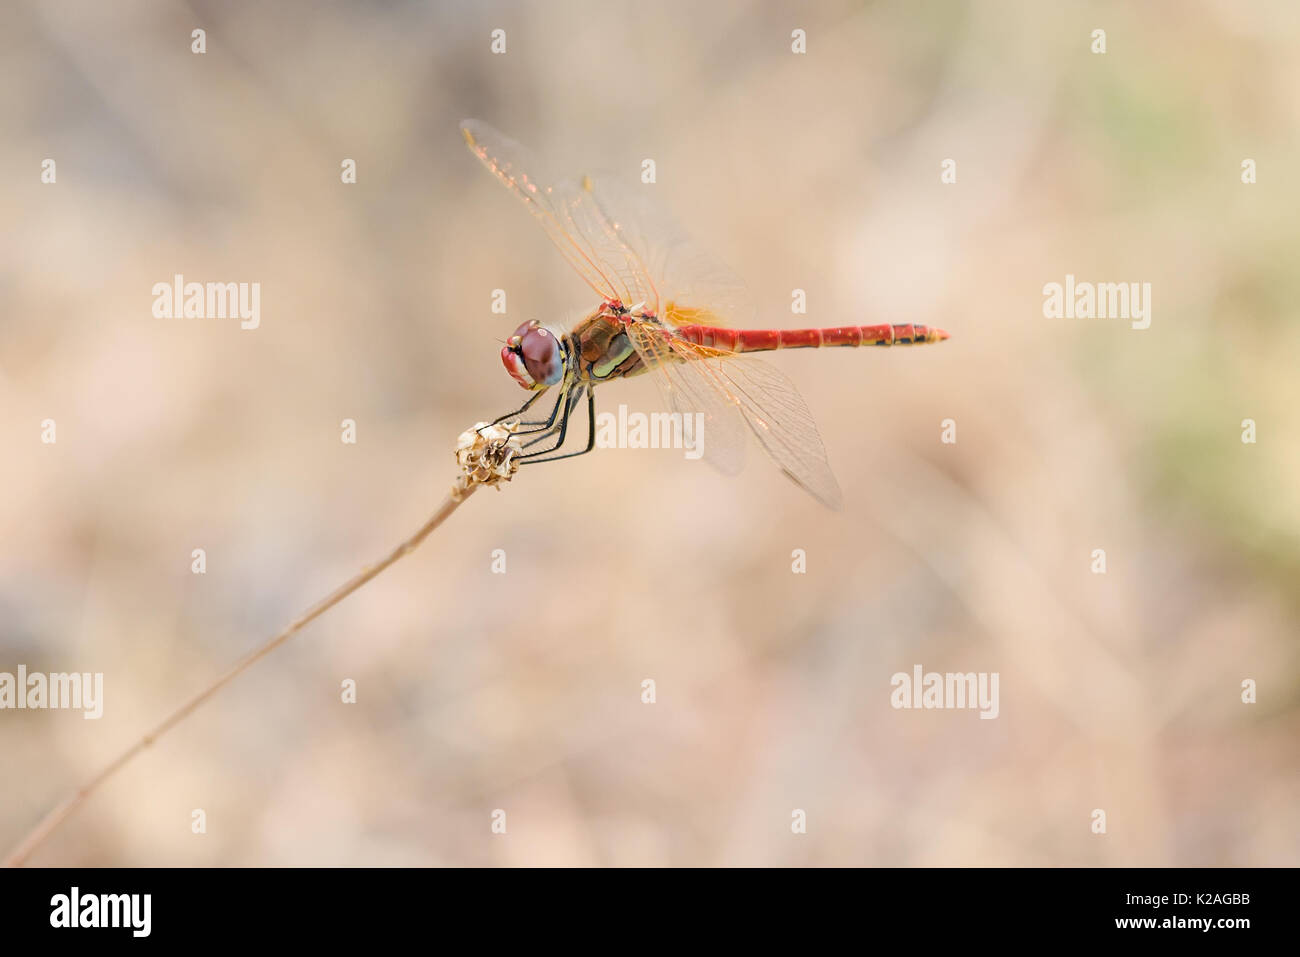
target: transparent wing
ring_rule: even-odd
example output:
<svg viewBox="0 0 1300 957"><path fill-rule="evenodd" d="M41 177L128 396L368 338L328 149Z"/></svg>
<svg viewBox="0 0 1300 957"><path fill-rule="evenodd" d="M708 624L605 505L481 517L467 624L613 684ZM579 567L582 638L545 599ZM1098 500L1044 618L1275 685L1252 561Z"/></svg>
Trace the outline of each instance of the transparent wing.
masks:
<svg viewBox="0 0 1300 957"><path fill-rule="evenodd" d="M620 222L597 208L596 199L580 178L568 179L557 176L520 145L481 121L465 120L460 126L470 150L534 215L563 256L587 284L603 298L627 303L658 302L658 292L649 272L634 249L620 236Z"/></svg>
<svg viewBox="0 0 1300 957"><path fill-rule="evenodd" d="M662 210L651 186L628 187L613 175L588 175L581 182L592 200L587 210L596 217L601 232L616 234L636 267L644 271L659 294L655 299L647 299L646 311L672 324L752 325L754 309L743 280L721 260L697 246L678 222ZM624 302L633 306L639 299Z"/></svg>
<svg viewBox="0 0 1300 957"><path fill-rule="evenodd" d="M664 330L646 323L632 322L628 328L629 337L658 385L669 410L684 416L702 414L702 428L696 434L702 438L704 460L725 474L735 475L743 468L746 429L735 403L727 396L718 392L713 383L690 373L678 359Z"/></svg>
<svg viewBox="0 0 1300 957"><path fill-rule="evenodd" d="M644 311L676 324L703 322L746 325L754 312L742 280L716 258L699 249L680 226L653 203L653 187L629 188L613 176L560 177L522 146L482 121L466 120L460 125L468 146L490 172L524 203L574 270L601 298L617 300L629 308L643 304Z"/></svg>
<svg viewBox="0 0 1300 957"><path fill-rule="evenodd" d="M785 474L830 509L840 509L843 497L829 464L813 417L791 380L774 367L749 356L741 356L694 344L674 334L670 328L635 322L629 325L629 335L645 363L649 365L673 411L699 411L705 413L704 456L727 472L732 465L736 414Z"/></svg>

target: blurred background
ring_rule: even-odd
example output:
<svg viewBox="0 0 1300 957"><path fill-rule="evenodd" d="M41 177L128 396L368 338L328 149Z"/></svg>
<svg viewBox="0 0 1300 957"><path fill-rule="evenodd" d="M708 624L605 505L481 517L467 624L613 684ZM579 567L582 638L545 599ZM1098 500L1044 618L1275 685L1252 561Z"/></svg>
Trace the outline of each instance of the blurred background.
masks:
<svg viewBox="0 0 1300 957"><path fill-rule="evenodd" d="M923 349L802 351L772 357L807 397L845 494L845 510L832 514L794 487L752 446L744 474L728 479L672 450L613 449L523 473L503 493L480 492L418 551L277 651L130 765L48 840L32 863L115 865L1294 865L1299 857L1300 448L1297 301L1300 8L1289 2L1044 2L290 3L53 0L0 7L0 440L0 670L104 672L103 720L68 711L0 711L0 847L10 848L57 802L181 701L422 522L453 480L455 436L523 400L497 358L501 340L526 319L568 322L597 304L521 208L467 153L456 126L463 116L486 119L565 171L619 170L635 184L644 158L656 160L655 199L746 280L763 327L918 321L949 329L951 341ZM1000 673L1000 716L890 708L891 675L923 669ZM152 286L181 272L188 280L261 283L260 329L226 319L155 319ZM1078 280L1152 283L1152 323L1044 318L1042 286ZM660 409L652 383L638 379L601 390L602 408ZM808 315L790 314L794 288L807 290ZM507 290L507 314L491 313L492 290ZM1241 703L1243 680L1258 682L1258 703ZM1245 158L1257 161L1258 184L1241 183ZM490 833L493 810L507 812L507 834Z"/></svg>

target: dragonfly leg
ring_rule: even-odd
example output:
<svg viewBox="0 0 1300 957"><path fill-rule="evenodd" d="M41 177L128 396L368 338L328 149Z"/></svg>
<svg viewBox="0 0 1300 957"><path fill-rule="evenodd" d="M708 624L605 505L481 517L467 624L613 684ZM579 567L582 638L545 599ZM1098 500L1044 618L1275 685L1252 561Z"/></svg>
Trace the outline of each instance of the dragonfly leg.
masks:
<svg viewBox="0 0 1300 957"><path fill-rule="evenodd" d="M553 429L560 409L565 402L567 389L562 388L548 417L544 420L522 422L518 425L529 427L517 430L515 434L525 435L537 432L545 432Z"/></svg>
<svg viewBox="0 0 1300 957"><path fill-rule="evenodd" d="M526 422L520 421L516 425L529 427L517 429L514 434L521 435L548 431L553 428L559 409L564 399L564 390L562 389L552 410L547 419ZM483 428L485 428L521 414L531 406L544 394L544 390L535 392L529 400L519 409L507 414L500 416Z"/></svg>
<svg viewBox="0 0 1300 957"><path fill-rule="evenodd" d="M558 433L560 437L557 446L563 443L569 417L577 400L581 395L581 388L571 393L566 385L562 391L548 423L536 428L522 430L515 435L532 435L536 436L522 444L522 448L527 449L552 438ZM563 408L558 422L553 421ZM546 450L542 450L534 454L543 454Z"/></svg>
<svg viewBox="0 0 1300 957"><path fill-rule="evenodd" d="M562 417L558 426L558 436L553 444L546 448L521 456L519 460L521 464L556 451L563 446L567 436L567 427L573 411L587 387L579 386L567 399ZM543 434L524 444L525 449L542 442L554 436L557 431L553 429L550 434Z"/></svg>
<svg viewBox="0 0 1300 957"><path fill-rule="evenodd" d="M594 389L588 388L587 393L587 410L589 422L588 439L585 448L579 451L543 458L526 457L521 460L521 464L536 464L561 460L586 454L594 449L596 432L595 423L594 400Z"/></svg>
<svg viewBox="0 0 1300 957"><path fill-rule="evenodd" d="M487 425L495 425L507 419L522 415L526 411L532 406L543 393L538 391L533 393L529 399L518 409L512 412L501 415ZM537 423L528 423L532 425Z"/></svg>

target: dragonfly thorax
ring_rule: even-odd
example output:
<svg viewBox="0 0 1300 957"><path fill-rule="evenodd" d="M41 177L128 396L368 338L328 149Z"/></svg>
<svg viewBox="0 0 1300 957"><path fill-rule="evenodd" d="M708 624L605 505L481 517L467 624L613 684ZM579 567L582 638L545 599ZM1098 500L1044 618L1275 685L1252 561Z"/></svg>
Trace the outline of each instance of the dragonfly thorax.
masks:
<svg viewBox="0 0 1300 957"><path fill-rule="evenodd" d="M502 361L510 375L524 388L529 390L542 389L558 384L563 377L567 361L568 348L563 333L553 328L545 326L535 320L530 320L519 327L507 341L501 352Z"/></svg>

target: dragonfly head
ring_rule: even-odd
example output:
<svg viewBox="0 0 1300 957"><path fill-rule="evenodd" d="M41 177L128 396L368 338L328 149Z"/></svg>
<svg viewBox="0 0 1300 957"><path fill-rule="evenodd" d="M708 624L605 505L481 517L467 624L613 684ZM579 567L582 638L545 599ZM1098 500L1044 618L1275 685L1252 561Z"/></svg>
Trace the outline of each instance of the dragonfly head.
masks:
<svg viewBox="0 0 1300 957"><path fill-rule="evenodd" d="M534 319L518 327L501 351L502 361L510 375L523 387L529 390L542 389L558 384L563 377L565 366L565 347L563 336L555 330L542 325Z"/></svg>

